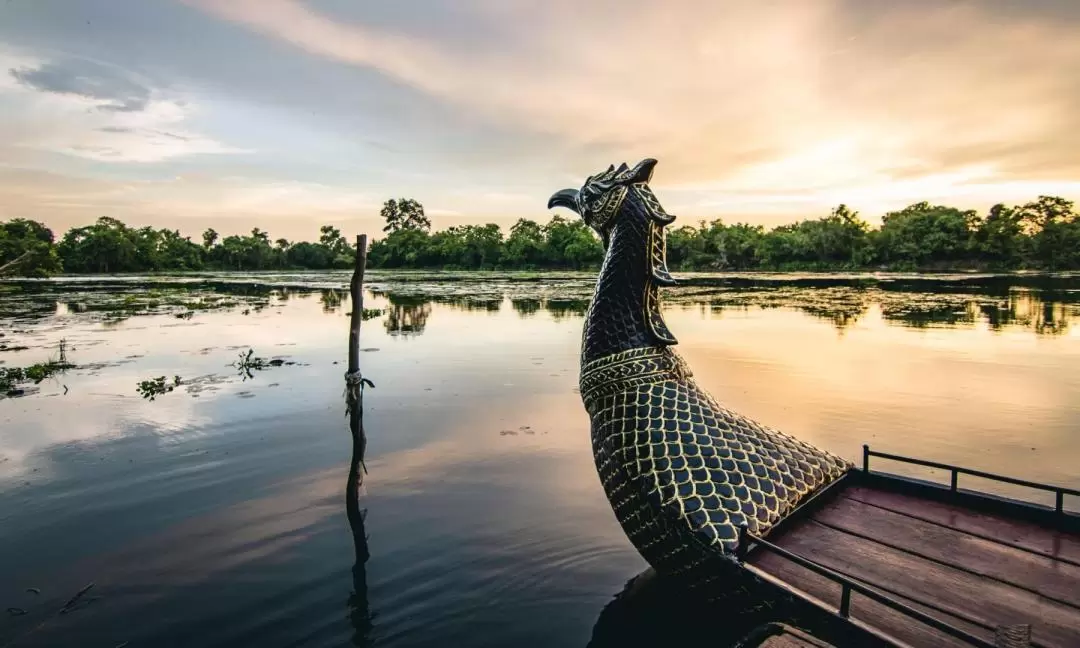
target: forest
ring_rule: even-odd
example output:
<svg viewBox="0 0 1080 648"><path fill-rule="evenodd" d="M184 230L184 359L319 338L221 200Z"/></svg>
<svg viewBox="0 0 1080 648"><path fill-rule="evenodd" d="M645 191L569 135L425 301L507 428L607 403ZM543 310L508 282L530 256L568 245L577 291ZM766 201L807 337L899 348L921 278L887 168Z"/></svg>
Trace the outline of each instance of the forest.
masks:
<svg viewBox="0 0 1080 648"><path fill-rule="evenodd" d="M874 270L1080 270L1080 216L1070 200L1044 195L1034 201L1018 206L994 205L986 213L921 202L884 215L880 227L872 227L856 213L842 204L825 216L768 229L744 223L727 224L720 220L668 228L668 265L675 270L797 271ZM58 240L43 223L17 218L0 223L0 275L43 276L64 273L110 273L233 270L339 269L351 267L355 250L337 227L323 225L315 242L272 239L269 233L255 227L249 234L224 236L209 228L196 241L174 229L134 228L114 218L102 217L92 224L67 230ZM406 198L387 200L380 213L386 223L381 238L372 242L367 259L371 268L484 269L584 269L597 267L604 257L601 241L580 219L555 216L545 224L521 218L505 234L497 224L454 226L434 232L420 202Z"/></svg>

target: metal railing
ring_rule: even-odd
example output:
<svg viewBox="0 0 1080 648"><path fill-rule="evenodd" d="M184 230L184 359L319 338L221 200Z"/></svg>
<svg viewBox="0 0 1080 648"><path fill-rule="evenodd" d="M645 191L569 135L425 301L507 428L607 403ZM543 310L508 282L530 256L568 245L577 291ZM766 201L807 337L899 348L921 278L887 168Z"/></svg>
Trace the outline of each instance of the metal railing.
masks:
<svg viewBox="0 0 1080 648"><path fill-rule="evenodd" d="M1033 482L952 465L875 451L871 451L868 445L863 444L863 472L869 474L869 461L871 456L938 469L950 471L950 492L958 492L958 476L962 474L1034 489L1055 493L1055 512L1060 515L1065 515L1064 500L1066 495L1080 497L1080 490L1073 489Z"/></svg>
<svg viewBox="0 0 1080 648"><path fill-rule="evenodd" d="M841 588L840 602L836 614L850 621L851 595L853 591L948 635L960 639L980 648L996 648L995 644L907 605L841 574L750 533L744 524L739 529L738 544L734 555L740 563L744 562L750 548L750 543L783 557L813 572L839 584Z"/></svg>

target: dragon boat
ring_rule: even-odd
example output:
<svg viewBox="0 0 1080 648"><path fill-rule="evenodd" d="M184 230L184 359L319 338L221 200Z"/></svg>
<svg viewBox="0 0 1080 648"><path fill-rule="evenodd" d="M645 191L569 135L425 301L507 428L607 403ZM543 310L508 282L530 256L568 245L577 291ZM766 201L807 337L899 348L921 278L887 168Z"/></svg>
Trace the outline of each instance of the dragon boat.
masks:
<svg viewBox="0 0 1080 648"><path fill-rule="evenodd" d="M556 191L547 206L572 209L600 236L606 251L583 327L579 394L590 417L592 449L601 485L625 534L653 570L692 597L719 605L729 615L781 610L807 620L837 645L909 646L1080 646L1080 517L1065 507L1066 497L1080 497L1078 491L863 448L861 465L754 421L722 406L696 381L687 362L673 349L678 342L663 319L660 289L677 283L667 268L665 227L673 222L649 186L657 160L647 158L632 168L625 164L589 177L581 188ZM1053 507L958 487L961 474L1052 493ZM869 469L871 457L942 470L950 475L949 485Z"/></svg>

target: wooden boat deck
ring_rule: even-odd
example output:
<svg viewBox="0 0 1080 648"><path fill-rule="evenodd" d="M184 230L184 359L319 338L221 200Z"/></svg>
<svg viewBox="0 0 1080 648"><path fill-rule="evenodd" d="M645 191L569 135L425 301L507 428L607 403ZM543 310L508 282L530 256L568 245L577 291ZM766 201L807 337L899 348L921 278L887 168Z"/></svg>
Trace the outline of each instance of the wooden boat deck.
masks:
<svg viewBox="0 0 1080 648"><path fill-rule="evenodd" d="M781 623L769 623L757 628L741 641L736 644L736 648L836 648L833 644L828 643L797 628Z"/></svg>
<svg viewBox="0 0 1080 648"><path fill-rule="evenodd" d="M1030 646L1080 648L1080 533L1051 527L991 507L979 509L866 480L852 480L801 515L788 521L767 538L768 543L836 572L867 588L994 645L1000 626L1030 625ZM913 646L972 646L970 642L952 636L857 591L849 591L849 618ZM842 585L772 549L751 546L744 562L813 598L834 612L842 608Z"/></svg>

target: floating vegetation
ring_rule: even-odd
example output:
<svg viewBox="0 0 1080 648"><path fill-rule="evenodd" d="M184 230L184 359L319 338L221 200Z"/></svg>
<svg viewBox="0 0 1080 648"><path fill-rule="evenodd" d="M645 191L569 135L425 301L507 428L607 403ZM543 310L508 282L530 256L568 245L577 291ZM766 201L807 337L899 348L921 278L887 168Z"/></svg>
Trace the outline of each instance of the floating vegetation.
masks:
<svg viewBox="0 0 1080 648"><path fill-rule="evenodd" d="M253 371L261 371L271 367L279 367L285 365L295 365L296 363L292 361L287 361L282 358L274 358L269 360L254 355L254 350L249 348L246 353L240 352L238 360L229 365L238 369L238 374L245 380L254 378Z"/></svg>
<svg viewBox="0 0 1080 648"><path fill-rule="evenodd" d="M265 359L254 355L254 350L249 348L246 353L240 352L238 360L231 365L245 372L248 372L249 376L251 371L263 370L271 364Z"/></svg>
<svg viewBox="0 0 1080 648"><path fill-rule="evenodd" d="M141 396L150 401L154 401L156 397L173 391L174 389L182 384L182 380L180 376L174 376L171 382L164 376L142 381L138 384L137 389Z"/></svg>
<svg viewBox="0 0 1080 648"><path fill-rule="evenodd" d="M376 309L362 308L362 321L367 321L374 318L381 317L384 313L386 309Z"/></svg>
<svg viewBox="0 0 1080 648"><path fill-rule="evenodd" d="M46 379L57 374L61 374L76 366L68 362L66 352L66 341L62 339L59 343L59 354L57 359L24 367L0 367L0 392L9 397L20 396L25 393L21 386L27 383L39 384Z"/></svg>

